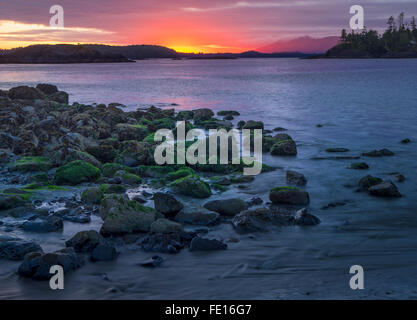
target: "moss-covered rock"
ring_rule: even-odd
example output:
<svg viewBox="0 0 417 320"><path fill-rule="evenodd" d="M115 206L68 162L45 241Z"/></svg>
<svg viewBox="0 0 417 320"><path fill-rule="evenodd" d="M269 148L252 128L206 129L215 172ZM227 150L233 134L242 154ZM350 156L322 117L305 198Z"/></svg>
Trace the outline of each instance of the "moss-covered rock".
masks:
<svg viewBox="0 0 417 320"><path fill-rule="evenodd" d="M102 166L102 172L105 177L110 177L108 178L114 177L114 176L116 172L121 170L129 172L132 170L131 168L126 166L122 164L116 163L107 163Z"/></svg>
<svg viewBox="0 0 417 320"><path fill-rule="evenodd" d="M140 165L135 168L135 173L140 176L148 177L153 178L161 178L172 172L174 172L174 168L173 168L169 166L150 166Z"/></svg>
<svg viewBox="0 0 417 320"><path fill-rule="evenodd" d="M195 174L195 172L192 168L186 167L185 167L173 172L169 172L166 176L166 180L171 181L178 180L176 179L182 178L189 175Z"/></svg>
<svg viewBox="0 0 417 320"><path fill-rule="evenodd" d="M352 163L350 166L351 169L355 169L360 170L368 169L369 167L367 163L363 162L360 162L356 163Z"/></svg>
<svg viewBox="0 0 417 320"><path fill-rule="evenodd" d="M82 202L84 202L90 204L100 204L101 201L104 195L104 193L102 189L98 187L94 187L86 189L82 192L81 197Z"/></svg>
<svg viewBox="0 0 417 320"><path fill-rule="evenodd" d="M24 157L18 160L10 165L10 169L15 171L24 172L25 172L48 171L53 166L49 159L44 157L39 157L32 156L28 157Z"/></svg>
<svg viewBox="0 0 417 320"><path fill-rule="evenodd" d="M86 152L90 153L92 155L100 161L100 162L105 163L112 163L117 155L117 152L114 147L114 146L109 143L110 144L104 144L96 146L90 146L86 148Z"/></svg>
<svg viewBox="0 0 417 320"><path fill-rule="evenodd" d="M120 184L103 184L101 185L100 186L100 190L105 194L122 194L126 193L127 190L126 187Z"/></svg>
<svg viewBox="0 0 417 320"><path fill-rule="evenodd" d="M263 122L259 121L248 120L242 128L243 129L264 129L264 125Z"/></svg>
<svg viewBox="0 0 417 320"><path fill-rule="evenodd" d="M276 156L293 156L297 155L297 150L295 142L291 139L286 139L288 140L280 140L275 142L272 146L270 150L271 155Z"/></svg>
<svg viewBox="0 0 417 320"><path fill-rule="evenodd" d="M67 155L65 159L65 162L70 162L74 161L79 160L90 163L92 165L98 168L102 168L102 163L92 155L86 152L74 149L69 149Z"/></svg>
<svg viewBox="0 0 417 320"><path fill-rule="evenodd" d="M360 179L358 183L360 190L366 191L371 187L375 185L381 184L383 181L383 180L377 177L374 177L370 175L368 175Z"/></svg>
<svg viewBox="0 0 417 320"><path fill-rule="evenodd" d="M109 235L116 235L139 232L149 232L152 224L154 221L162 216L156 212L153 208L143 206L137 202L129 199L124 195L113 195L115 194L106 196L102 201L100 208L100 215L104 221L100 231L100 233L106 236Z"/></svg>
<svg viewBox="0 0 417 320"><path fill-rule="evenodd" d="M63 185L67 184L70 185L76 185L85 182L91 182L97 180L100 176L100 170L96 167L84 161L77 160L69 163L63 166L58 168L54 176L55 183L59 185Z"/></svg>
<svg viewBox="0 0 417 320"><path fill-rule="evenodd" d="M164 218L160 218L155 221L151 224L150 231L154 233L174 233L181 232L183 229L181 224Z"/></svg>
<svg viewBox="0 0 417 320"><path fill-rule="evenodd" d="M136 185L141 183L142 181L142 179L138 176L132 173L127 172L123 170L121 170L116 172L115 177L116 177L120 178L123 184L132 185Z"/></svg>
<svg viewBox="0 0 417 320"><path fill-rule="evenodd" d="M149 133L147 126L139 124L138 125L134 125L123 123L119 123L118 125L117 123L115 130L119 141L134 140L142 141Z"/></svg>
<svg viewBox="0 0 417 320"><path fill-rule="evenodd" d="M129 141L125 141L121 144L120 149L120 154L116 157L115 162L122 164L126 166L132 167L140 165L150 165L154 164L154 146L151 144L145 142L141 142L130 140Z"/></svg>
<svg viewBox="0 0 417 320"><path fill-rule="evenodd" d="M22 206L27 202L28 198L23 194L22 194L1 193L0 194L0 210L5 210L14 208Z"/></svg>
<svg viewBox="0 0 417 320"><path fill-rule="evenodd" d="M178 193L184 195L196 198L207 198L211 196L211 191L209 185L203 181L196 175L189 175L182 178L176 180L169 184L169 185L173 191Z"/></svg>

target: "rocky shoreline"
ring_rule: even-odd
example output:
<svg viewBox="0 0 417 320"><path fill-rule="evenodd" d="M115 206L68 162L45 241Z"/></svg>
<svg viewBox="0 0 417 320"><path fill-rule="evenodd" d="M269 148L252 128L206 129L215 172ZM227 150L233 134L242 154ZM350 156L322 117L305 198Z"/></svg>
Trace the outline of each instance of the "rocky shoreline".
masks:
<svg viewBox="0 0 417 320"><path fill-rule="evenodd" d="M234 127L232 120L240 114L235 111L221 111L215 116L211 109L202 109L177 112L173 109L161 109L154 107L128 112L123 111L123 105L117 103L90 105L75 103L69 104L68 94L49 84L38 84L36 88L23 86L0 92L0 160L1 184L5 186L0 192L0 229L3 234L19 229L26 233L61 232L65 221L82 224L89 223L94 216L102 221L99 231L91 230L80 231L66 240L64 248L54 252L45 252L39 244L12 236L0 235L0 259L22 260L17 272L22 276L41 280L49 278L49 266L61 264L66 272L80 268L88 261L109 261L117 259L123 246L134 243L146 252L152 253L152 258L142 263L146 267L157 267L164 261L157 253L175 254L182 250L199 251L226 250L228 244L211 236L209 227L218 224L231 224L237 233L264 232L275 226L313 226L320 223L320 219L307 211L310 195L302 189L307 183L306 177L299 172L287 171L286 176L287 185L278 185L269 192L269 202L264 204L261 198L225 198L220 195L230 187L244 188L263 177L242 175L244 164L170 165L159 166L155 164L153 154L158 143L154 141L154 133L161 128L174 129L177 121L186 121L187 131L193 128L212 129L230 129ZM262 150L272 156L291 157L297 155L297 145L289 134L281 133L286 129L265 130L262 121L237 121L237 129L262 129L264 133ZM401 197L395 183L367 175L359 181L358 191L365 191L375 197ZM364 153L363 157L383 157L394 155L390 150L383 149ZM369 168L365 162L351 164L351 169L360 170ZM349 151L345 148L328 148L328 153L341 153ZM392 178L400 182L406 179L400 173L393 173ZM263 163L263 173L276 169Z"/></svg>

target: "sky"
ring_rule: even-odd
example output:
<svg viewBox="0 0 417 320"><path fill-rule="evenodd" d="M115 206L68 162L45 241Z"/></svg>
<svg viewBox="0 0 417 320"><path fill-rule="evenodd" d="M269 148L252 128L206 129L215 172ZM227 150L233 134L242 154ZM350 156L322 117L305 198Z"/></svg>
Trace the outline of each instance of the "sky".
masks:
<svg viewBox="0 0 417 320"><path fill-rule="evenodd" d="M236 0L0 0L0 48L4 49L39 43L103 43L116 45L139 44L156 44L166 46L182 52L240 52L265 46L276 41L304 36L321 37L339 35L341 28L349 29L349 6L360 4L365 10L365 25L369 28L380 30L385 28L387 18L392 15L397 16L403 10L408 18L413 15L417 16L417 0L246 0L242 1ZM51 5L61 5L64 10L64 28L51 28L49 23L52 16L49 12Z"/></svg>

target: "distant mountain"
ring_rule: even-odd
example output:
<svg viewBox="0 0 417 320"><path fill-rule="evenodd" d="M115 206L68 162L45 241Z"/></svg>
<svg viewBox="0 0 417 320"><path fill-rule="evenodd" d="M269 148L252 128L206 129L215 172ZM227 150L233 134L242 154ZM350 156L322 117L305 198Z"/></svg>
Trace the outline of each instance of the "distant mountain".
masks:
<svg viewBox="0 0 417 320"><path fill-rule="evenodd" d="M87 44L83 46L93 49L103 54L117 54L125 56L127 58L136 60L152 58L178 58L178 53L174 50L166 47L154 45L138 45L118 46L114 46L98 44Z"/></svg>
<svg viewBox="0 0 417 320"><path fill-rule="evenodd" d="M54 63L58 64L63 63L99 63L122 62L129 62L132 61L119 54L104 54L82 45L76 45L61 44L57 45L34 45L22 48L17 48L3 52L0 56L0 64L8 63L39 64Z"/></svg>
<svg viewBox="0 0 417 320"><path fill-rule="evenodd" d="M289 40L281 40L260 48L256 50L258 51L267 53L284 52L292 52L315 53L323 53L337 44L338 44L340 38L336 36L333 36L321 38L314 38L307 36L303 36L305 37L301 37Z"/></svg>

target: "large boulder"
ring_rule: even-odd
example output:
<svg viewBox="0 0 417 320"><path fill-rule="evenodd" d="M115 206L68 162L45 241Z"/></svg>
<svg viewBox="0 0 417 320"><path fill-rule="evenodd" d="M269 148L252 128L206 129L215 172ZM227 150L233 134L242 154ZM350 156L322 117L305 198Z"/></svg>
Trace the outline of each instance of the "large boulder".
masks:
<svg viewBox="0 0 417 320"><path fill-rule="evenodd" d="M100 208L100 215L104 221L100 231L101 234L106 236L111 235L117 235L140 232L149 232L152 224L161 215L158 215L157 211L152 208L144 206L133 200L129 200L125 195L120 195L112 194L105 197L102 202Z"/></svg>
<svg viewBox="0 0 417 320"><path fill-rule="evenodd" d="M149 133L147 127L143 125L134 125L123 123L118 123L115 128L117 136L119 140L119 141L134 140L138 140L140 141L144 139L148 134Z"/></svg>
<svg viewBox="0 0 417 320"><path fill-rule="evenodd" d="M116 259L118 255L116 248L108 243L101 243L95 247L91 253L90 257L92 261L111 261Z"/></svg>
<svg viewBox="0 0 417 320"><path fill-rule="evenodd" d="M74 248L75 251L84 253L93 251L94 248L101 243L105 243L105 239L96 231L94 230L91 230L87 231L81 231L77 233L70 239L65 242L66 246Z"/></svg>
<svg viewBox="0 0 417 320"><path fill-rule="evenodd" d="M287 213L276 212L266 208L259 208L252 210L247 210L240 213L235 216L232 221L232 224L235 230L240 233L249 233L253 232L266 231L270 225L281 226L285 226L294 225L294 217Z"/></svg>
<svg viewBox="0 0 417 320"><path fill-rule="evenodd" d="M220 215L216 212L211 211L206 209L206 208L191 204L187 204L187 206L185 207L176 215L175 220L180 223L195 225L201 225L206 226L215 224L218 222Z"/></svg>
<svg viewBox="0 0 417 320"><path fill-rule="evenodd" d="M210 201L204 204L204 207L209 210L212 211L219 213L220 215L229 216L233 216L237 214L246 209L247 209L247 205L245 201L241 199L237 198L232 198L228 199L223 199Z"/></svg>
<svg viewBox="0 0 417 320"><path fill-rule="evenodd" d="M104 193L102 189L98 187L94 187L84 190L81 194L81 201L88 204L100 204L101 201L104 195Z"/></svg>
<svg viewBox="0 0 417 320"><path fill-rule="evenodd" d="M102 163L92 155L86 152L81 151L76 149L69 148L67 151L67 156L66 154L65 162L70 162L74 161L79 160L89 163L94 166L98 168L102 168Z"/></svg>
<svg viewBox="0 0 417 320"><path fill-rule="evenodd" d="M284 140L279 140L275 142L272 146L270 150L271 155L276 156L293 156L297 155L297 148L295 142L291 139L288 139Z"/></svg>
<svg viewBox="0 0 417 320"><path fill-rule="evenodd" d="M201 108L203 109L199 109L193 110L193 119L196 123L209 120L214 116L214 114L212 110L205 108Z"/></svg>
<svg viewBox="0 0 417 320"><path fill-rule="evenodd" d="M11 88L9 91L9 98L13 100L16 99L30 100L43 99L45 98L45 95L40 91L35 88L26 86L19 86L17 87Z"/></svg>
<svg viewBox="0 0 417 320"><path fill-rule="evenodd" d="M14 194L10 194L2 193L4 194L0 194L0 210L4 210L11 209L23 206L28 201L24 199L24 195Z"/></svg>
<svg viewBox="0 0 417 320"><path fill-rule="evenodd" d="M43 252L41 247L37 243L30 241L23 240L19 238L3 236L0 236L0 259L15 260L22 260L27 253L34 252Z"/></svg>
<svg viewBox="0 0 417 320"><path fill-rule="evenodd" d="M141 165L147 165L154 164L153 149L152 145L148 143L144 142L138 142L133 140L130 140L123 142L120 148L120 154L115 158L115 162L130 167L135 167Z"/></svg>
<svg viewBox="0 0 417 320"><path fill-rule="evenodd" d="M21 276L28 277L38 280L49 280L52 276L49 271L52 266L57 265L61 265L65 273L71 271L75 270L82 266L84 262L80 256L75 252L73 248L66 248L52 253L48 253L44 254L39 252L34 252L26 254L22 263L19 267L18 272Z"/></svg>
<svg viewBox="0 0 417 320"><path fill-rule="evenodd" d="M360 179L358 183L360 191L361 190L366 191L371 187L375 185L377 185L383 182L383 180L377 177L374 177L370 175L366 175L366 176Z"/></svg>
<svg viewBox="0 0 417 320"><path fill-rule="evenodd" d="M58 92L58 90L57 86L49 84L38 84L35 88L41 91L45 94L48 95L53 94L57 92Z"/></svg>
<svg viewBox="0 0 417 320"><path fill-rule="evenodd" d="M168 216L172 216L176 214L182 209L184 208L184 205L173 196L167 193L158 192L153 195L154 205L156 210L163 214Z"/></svg>
<svg viewBox="0 0 417 320"><path fill-rule="evenodd" d="M288 187L277 187L279 188L274 188L270 190L269 198L273 204L278 204L299 205L305 205L309 203L309 194L296 188Z"/></svg>
<svg viewBox="0 0 417 320"><path fill-rule="evenodd" d="M178 193L184 195L196 198L207 198L211 196L211 191L209 185L205 182L201 180L198 176L194 175L188 175L188 176L178 179L169 184L169 185L173 191Z"/></svg>
<svg viewBox="0 0 417 320"><path fill-rule="evenodd" d="M386 181L379 184L374 185L370 187L369 187L368 191L371 195L379 197L400 197L402 196L400 192L398 190L395 184L390 181Z"/></svg>
<svg viewBox="0 0 417 320"><path fill-rule="evenodd" d="M85 182L90 182L95 181L101 176L100 170L96 167L87 162L79 160L69 162L69 163L63 166L58 168L54 175L55 183L60 184L76 185Z"/></svg>
<svg viewBox="0 0 417 320"><path fill-rule="evenodd" d="M68 93L67 93L63 91L59 91L52 94L48 95L48 99L52 101L54 101L63 104L68 104L69 102L69 97Z"/></svg>
<svg viewBox="0 0 417 320"><path fill-rule="evenodd" d="M52 167L52 163L48 160L50 159L43 157L38 157L31 156L27 157L23 157L20 159L9 165L10 170L14 171L25 172L47 171Z"/></svg>
<svg viewBox="0 0 417 320"><path fill-rule="evenodd" d="M159 218L161 219L158 219L152 223L150 228L150 232L157 233L170 233L181 232L182 230L182 225L178 223L164 218Z"/></svg>

